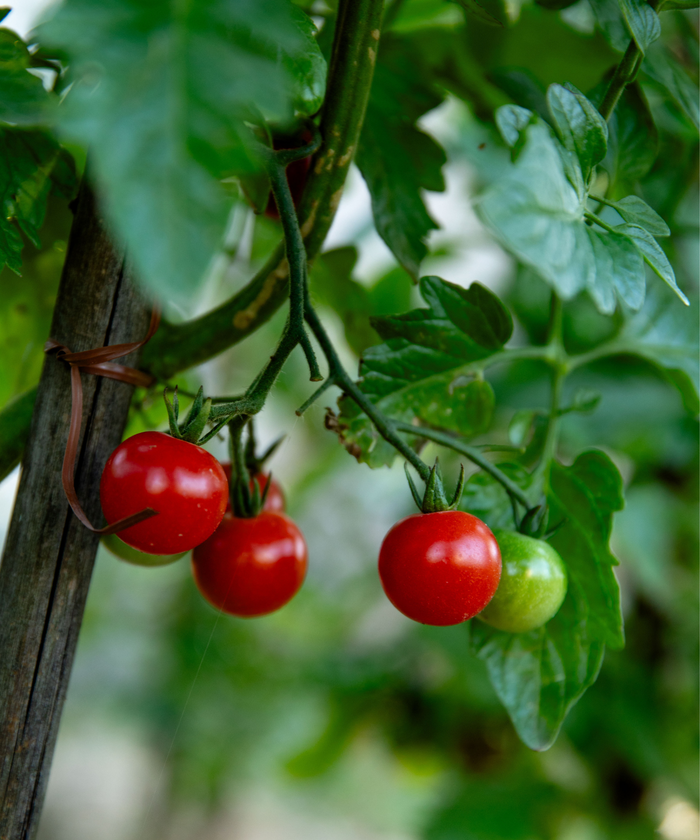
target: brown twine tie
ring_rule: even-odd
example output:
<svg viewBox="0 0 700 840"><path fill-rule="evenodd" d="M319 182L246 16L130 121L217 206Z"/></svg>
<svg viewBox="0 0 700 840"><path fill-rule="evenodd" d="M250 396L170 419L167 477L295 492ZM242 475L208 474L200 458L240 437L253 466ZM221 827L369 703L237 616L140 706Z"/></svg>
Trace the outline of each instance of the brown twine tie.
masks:
<svg viewBox="0 0 700 840"><path fill-rule="evenodd" d="M81 371L142 387L150 386L156 380L150 374L119 364L110 363L112 360L129 354L145 345L155 333L160 321L160 312L153 308L148 333L142 341L112 345L74 353L67 347L52 339L48 340L44 347L44 353L55 353L58 359L69 364L71 372L71 388L72 400L70 425L61 474L63 488L70 507L85 527L98 534L105 535L123 530L157 514L155 510L147 508L137 513L99 529L92 525L80 505L74 483L75 467L82 421L83 397Z"/></svg>

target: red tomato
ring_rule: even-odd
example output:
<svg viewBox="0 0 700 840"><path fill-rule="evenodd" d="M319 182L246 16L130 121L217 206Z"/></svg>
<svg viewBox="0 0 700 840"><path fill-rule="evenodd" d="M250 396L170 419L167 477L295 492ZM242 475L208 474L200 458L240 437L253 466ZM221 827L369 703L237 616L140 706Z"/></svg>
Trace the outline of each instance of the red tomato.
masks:
<svg viewBox="0 0 700 840"><path fill-rule="evenodd" d="M303 193L311 163L311 155L286 165L286 171L287 179L295 206L297 207ZM276 134L273 138L273 147L277 150L298 148L311 142L313 136L307 128L300 132L289 134ZM279 214L274 197L270 194L268 205L265 211L265 215L273 219L279 219Z"/></svg>
<svg viewBox="0 0 700 840"><path fill-rule="evenodd" d="M117 533L120 539L132 547L150 554L169 555L186 551L198 545L214 532L223 517L228 499L228 483L220 463L201 447L160 432L143 432L129 438L117 447L108 460L101 477L100 498L105 518L111 523L149 507L159 514Z"/></svg>
<svg viewBox="0 0 700 840"><path fill-rule="evenodd" d="M479 519L463 511L447 511L412 515L396 524L385 537L379 554L379 573L386 596L398 610L415 621L436 626L454 625L470 619L486 606L496 591L501 573L501 559L498 544L490 529Z"/></svg>
<svg viewBox="0 0 700 840"><path fill-rule="evenodd" d="M286 505L283 492L279 484L275 479L271 479L268 493L263 506L263 511L274 513L284 513ZM250 482L250 488L252 493L254 479L257 483L262 496L268 481L269 474L261 473L257 473ZM229 462L221 464L229 484L231 480L231 466ZM230 498L226 510L231 511Z"/></svg>
<svg viewBox="0 0 700 840"><path fill-rule="evenodd" d="M299 590L305 577L307 565L307 549L303 536L293 521L283 514L264 512L253 518L236 518L227 512L216 532L193 552L192 565L195 581L203 597L217 608L232 615L243 617L255 617L271 613L286 604Z"/></svg>

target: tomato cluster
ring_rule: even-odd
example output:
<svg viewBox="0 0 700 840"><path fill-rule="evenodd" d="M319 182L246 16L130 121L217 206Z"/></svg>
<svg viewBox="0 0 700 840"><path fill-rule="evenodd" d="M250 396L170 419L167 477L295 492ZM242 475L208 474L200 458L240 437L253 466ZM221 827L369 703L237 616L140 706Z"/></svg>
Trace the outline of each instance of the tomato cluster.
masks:
<svg viewBox="0 0 700 840"><path fill-rule="evenodd" d="M104 539L111 551L126 561L145 566L165 565L193 549L192 568L195 581L203 597L219 610L241 617L263 616L287 604L303 584L307 566L307 548L300 530L284 512L286 502L279 484L256 467L249 485L264 502L257 516L236 517L230 503L231 465L221 464L200 446L159 432L144 432L126 440L112 453L103 472L100 488L102 507L108 522L114 522L149 507L158 514ZM517 533L490 530L479 518L460 510L441 510L409 516L396 524L385 537L379 554L378 573L387 597L400 612L420 623L439 626L460 624L475 616L502 631L518 633L536 630L556 614L565 598L567 584L566 571L560 557L548 543Z"/></svg>
<svg viewBox="0 0 700 840"><path fill-rule="evenodd" d="M202 595L215 607L230 614L243 617L261 616L277 610L289 601L301 587L306 573L307 551L303 536L295 524L284 513L284 496L277 482L262 473L256 473L251 480L257 482L261 495L266 492L263 510L251 518L237 518L231 509L229 486L231 478L231 464L221 464L201 447L159 432L144 432L126 440L112 453L103 472L100 488L101 503L108 522L114 522L146 508L155 510L157 515L103 539L114 554L130 563L146 566L158 566L173 562L193 548L192 567L195 581Z"/></svg>
<svg viewBox="0 0 700 840"><path fill-rule="evenodd" d="M400 612L417 622L438 626L459 624L475 616L499 630L514 633L527 632L541 627L557 613L565 597L567 586L566 570L557 552L546 542L518 533L498 531L494 534L482 521L470 514L456 510L410 516L396 524L386 536L379 554L379 576L387 597Z"/></svg>

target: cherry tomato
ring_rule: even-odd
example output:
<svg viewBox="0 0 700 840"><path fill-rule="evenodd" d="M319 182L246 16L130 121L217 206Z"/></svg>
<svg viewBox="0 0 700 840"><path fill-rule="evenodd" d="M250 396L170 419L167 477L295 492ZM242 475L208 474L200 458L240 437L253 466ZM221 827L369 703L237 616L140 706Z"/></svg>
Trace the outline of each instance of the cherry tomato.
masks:
<svg viewBox="0 0 700 840"><path fill-rule="evenodd" d="M295 206L297 207L303 193L311 163L311 155L286 165L286 171L287 179ZM279 133L273 136L273 148L277 150L298 148L311 142L313 136L308 129L301 130L303 131L283 134ZM270 194L267 207L265 211L266 216L273 219L279 219L279 213L273 195Z"/></svg>
<svg viewBox="0 0 700 840"><path fill-rule="evenodd" d="M279 484L275 479L271 479L268 493L263 506L263 512L284 513L286 505L284 494ZM264 491L268 481L269 474L261 473L256 473L250 483L250 489L253 490L253 479L257 482L261 495ZM223 469L229 483L231 480L231 464L227 462L222 464ZM231 511L230 498L226 510Z"/></svg>
<svg viewBox="0 0 700 840"><path fill-rule="evenodd" d="M441 626L454 625L465 621L481 611L491 599L498 585L501 571L501 559L498 545L490 529L475 516L460 510L412 515L399 522L389 531L382 544L379 556L379 574L386 595L396 608L411 619L426 624Z"/></svg>
<svg viewBox="0 0 700 840"><path fill-rule="evenodd" d="M119 538L132 547L149 554L170 555L186 551L203 542L217 528L225 512L228 496L228 484L222 467L214 457L200 447L160 432L143 432L129 438L117 447L108 460L101 477L100 497L106 520L111 523L149 507L157 511L158 515L118 532Z"/></svg>
<svg viewBox="0 0 700 840"><path fill-rule="evenodd" d="M477 617L498 629L513 633L526 632L540 627L552 618L560 608L567 590L567 577L565 567L558 553L546 542L514 532L497 531L495 535L499 544L502 560L502 576L496 593L488 605Z"/></svg>
<svg viewBox="0 0 700 840"><path fill-rule="evenodd" d="M195 581L203 597L217 608L232 615L243 617L255 617L271 613L286 604L299 590L305 577L307 565L307 548L303 536L295 523L284 514L264 512L253 518L236 518L228 512L214 534L193 552L192 565Z"/></svg>

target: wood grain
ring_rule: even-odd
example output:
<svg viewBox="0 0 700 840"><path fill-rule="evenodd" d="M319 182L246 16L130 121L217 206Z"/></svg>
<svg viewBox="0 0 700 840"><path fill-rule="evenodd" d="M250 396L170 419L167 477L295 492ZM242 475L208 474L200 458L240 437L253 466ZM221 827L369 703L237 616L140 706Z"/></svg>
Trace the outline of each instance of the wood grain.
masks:
<svg viewBox="0 0 700 840"><path fill-rule="evenodd" d="M47 355L41 377L15 505L0 569L0 840L27 840L35 836L99 538L81 525L69 509L59 478L70 418L70 373L67 365ZM50 335L74 351L141 339L148 328L148 306L131 284L122 253L115 252L90 190L84 184L79 195ZM103 465L123 435L132 389L126 384L83 374L84 402L83 425L76 471L76 487L87 515L96 527L104 523L99 502L99 481ZM138 361L132 355L119 361L134 366Z"/></svg>

